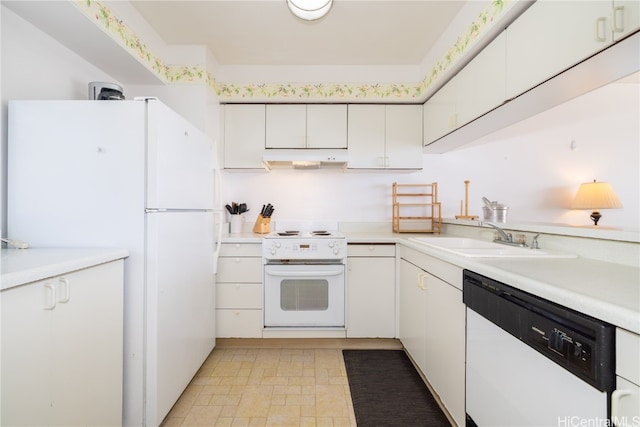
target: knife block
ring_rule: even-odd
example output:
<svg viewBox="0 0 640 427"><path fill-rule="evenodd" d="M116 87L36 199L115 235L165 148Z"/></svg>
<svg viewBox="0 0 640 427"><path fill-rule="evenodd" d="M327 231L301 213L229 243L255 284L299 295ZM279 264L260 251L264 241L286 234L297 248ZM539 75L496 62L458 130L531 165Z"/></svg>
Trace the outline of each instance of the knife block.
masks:
<svg viewBox="0 0 640 427"><path fill-rule="evenodd" d="M255 233L262 234L268 234L270 231L270 218L266 218L261 215L258 215L258 217L253 228L253 232Z"/></svg>

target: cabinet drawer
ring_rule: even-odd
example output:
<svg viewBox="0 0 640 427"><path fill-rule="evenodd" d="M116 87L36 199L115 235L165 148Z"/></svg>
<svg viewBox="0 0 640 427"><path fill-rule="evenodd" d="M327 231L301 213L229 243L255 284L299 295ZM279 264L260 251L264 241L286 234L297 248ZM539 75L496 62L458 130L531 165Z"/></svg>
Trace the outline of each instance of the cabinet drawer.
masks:
<svg viewBox="0 0 640 427"><path fill-rule="evenodd" d="M263 270L262 259L254 257L221 257L218 261L217 283L262 283Z"/></svg>
<svg viewBox="0 0 640 427"><path fill-rule="evenodd" d="M634 383L640 385L640 367L638 362L640 359L640 335L622 329L618 328L616 330L616 374Z"/></svg>
<svg viewBox="0 0 640 427"><path fill-rule="evenodd" d="M262 309L262 284L254 283L218 283L216 286L216 308L235 309Z"/></svg>
<svg viewBox="0 0 640 427"><path fill-rule="evenodd" d="M223 243L220 249L220 257L231 256L258 257L262 257L262 245L253 243Z"/></svg>
<svg viewBox="0 0 640 427"><path fill-rule="evenodd" d="M349 257L395 257L395 244L348 244L348 253L347 251Z"/></svg>
<svg viewBox="0 0 640 427"><path fill-rule="evenodd" d="M262 310L244 310L216 309L216 336L219 338L262 338L263 320Z"/></svg>
<svg viewBox="0 0 640 427"><path fill-rule="evenodd" d="M440 260L436 258L414 250L406 247L402 247L401 252L401 257L433 275L461 290L462 290L462 268L452 264Z"/></svg>

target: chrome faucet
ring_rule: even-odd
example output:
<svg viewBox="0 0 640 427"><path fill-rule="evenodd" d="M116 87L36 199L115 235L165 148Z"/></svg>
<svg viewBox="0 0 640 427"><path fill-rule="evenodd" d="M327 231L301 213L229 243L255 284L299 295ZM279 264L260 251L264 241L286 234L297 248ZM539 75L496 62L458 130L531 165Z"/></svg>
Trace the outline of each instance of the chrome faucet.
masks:
<svg viewBox="0 0 640 427"><path fill-rule="evenodd" d="M507 233L499 227L493 224L488 222L483 223L495 229L499 234L500 238L494 240L494 242L508 245L522 247L527 247L526 243L520 243L514 242L513 237L511 233Z"/></svg>
<svg viewBox="0 0 640 427"><path fill-rule="evenodd" d="M537 240L540 235L540 233L537 233L532 239L531 248L534 249L540 249L538 240Z"/></svg>

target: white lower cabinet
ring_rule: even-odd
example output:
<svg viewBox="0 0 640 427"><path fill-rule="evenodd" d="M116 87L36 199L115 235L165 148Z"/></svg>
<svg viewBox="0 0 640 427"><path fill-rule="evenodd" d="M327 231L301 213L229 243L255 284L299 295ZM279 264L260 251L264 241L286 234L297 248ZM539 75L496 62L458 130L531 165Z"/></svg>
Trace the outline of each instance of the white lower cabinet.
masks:
<svg viewBox="0 0 640 427"><path fill-rule="evenodd" d="M118 260L44 280L18 286L2 292L2 345L1 426L33 426L37 425L60 426L114 426L122 424L123 327L123 260Z"/></svg>
<svg viewBox="0 0 640 427"><path fill-rule="evenodd" d="M465 307L462 301L462 269L458 267L405 247L401 247L399 303L399 338L414 361L422 372L455 422L461 426L465 424Z"/></svg>
<svg viewBox="0 0 640 427"><path fill-rule="evenodd" d="M396 324L395 320L396 306L395 266L396 262L395 253L395 244L348 244L347 273L347 338L393 338L396 334Z"/></svg>
<svg viewBox="0 0 640 427"><path fill-rule="evenodd" d="M216 284L216 336L220 338L261 338L263 327L263 286L262 282L263 270L261 251L261 244L249 243L223 243L221 247Z"/></svg>
<svg viewBox="0 0 640 427"><path fill-rule="evenodd" d="M619 426L630 426L640 424L640 335L618 328L616 332L616 389L611 398L611 414L614 425Z"/></svg>

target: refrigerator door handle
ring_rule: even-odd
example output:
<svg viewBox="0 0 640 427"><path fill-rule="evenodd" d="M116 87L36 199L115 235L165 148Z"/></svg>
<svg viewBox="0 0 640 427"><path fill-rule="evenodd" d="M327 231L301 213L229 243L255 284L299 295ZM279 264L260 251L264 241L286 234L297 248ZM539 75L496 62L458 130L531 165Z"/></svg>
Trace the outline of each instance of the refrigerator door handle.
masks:
<svg viewBox="0 0 640 427"><path fill-rule="evenodd" d="M220 209L215 209L213 213L214 215L214 223L216 224L215 247L213 263L213 275L217 274L217 269L219 254L221 249L222 239L222 231L224 215L223 211ZM219 220L215 223L216 216L219 216Z"/></svg>
<svg viewBox="0 0 640 427"><path fill-rule="evenodd" d="M219 164L217 164L217 158L214 158L214 223L216 226L215 247L213 265L213 275L217 274L217 268L219 255L221 248L224 217L224 212L222 206L221 182L222 176ZM220 217L216 224L215 222L216 215ZM214 149L216 145L214 142Z"/></svg>

